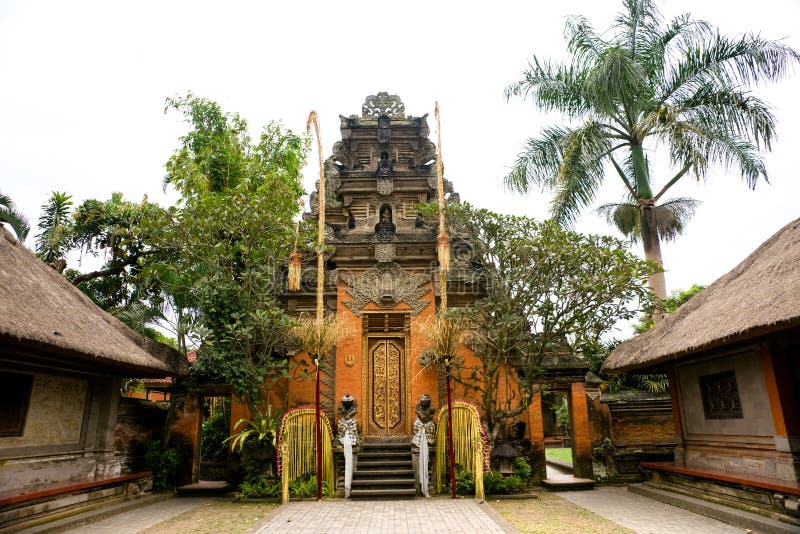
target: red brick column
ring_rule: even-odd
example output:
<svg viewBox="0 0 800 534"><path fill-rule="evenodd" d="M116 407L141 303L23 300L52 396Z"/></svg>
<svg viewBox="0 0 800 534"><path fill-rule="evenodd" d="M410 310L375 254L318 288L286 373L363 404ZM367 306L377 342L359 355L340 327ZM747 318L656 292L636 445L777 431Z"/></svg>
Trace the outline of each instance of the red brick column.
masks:
<svg viewBox="0 0 800 534"><path fill-rule="evenodd" d="M765 345L761 351L761 358L775 432L775 442L777 451L800 453L800 395L798 395L797 385L793 383L795 374L792 367L797 364L790 361L789 355L783 350L773 348ZM797 472L800 467L796 467Z"/></svg>
<svg viewBox="0 0 800 534"><path fill-rule="evenodd" d="M581 478L593 478L592 453L589 424L587 400L584 382L573 382L570 388L570 400L572 431L573 465L574 476Z"/></svg>
<svg viewBox="0 0 800 534"><path fill-rule="evenodd" d="M544 444L544 437L541 393L535 393L532 397L528 409L528 427L531 444L531 466L534 479L543 480L546 476L546 462Z"/></svg>

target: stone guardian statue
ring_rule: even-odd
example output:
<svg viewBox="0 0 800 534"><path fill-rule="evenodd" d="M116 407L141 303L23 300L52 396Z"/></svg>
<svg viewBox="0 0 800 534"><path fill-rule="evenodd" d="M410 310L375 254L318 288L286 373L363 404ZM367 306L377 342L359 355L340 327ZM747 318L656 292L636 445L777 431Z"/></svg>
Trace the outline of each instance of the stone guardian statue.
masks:
<svg viewBox="0 0 800 534"><path fill-rule="evenodd" d="M435 409L431 404L431 397L427 394L423 394L420 399L415 408L416 418L413 427L411 443L419 449L418 476L420 483L420 488L423 495L429 497L429 491L428 487L429 477L429 446L435 442L435 425L433 419L435 413Z"/></svg>

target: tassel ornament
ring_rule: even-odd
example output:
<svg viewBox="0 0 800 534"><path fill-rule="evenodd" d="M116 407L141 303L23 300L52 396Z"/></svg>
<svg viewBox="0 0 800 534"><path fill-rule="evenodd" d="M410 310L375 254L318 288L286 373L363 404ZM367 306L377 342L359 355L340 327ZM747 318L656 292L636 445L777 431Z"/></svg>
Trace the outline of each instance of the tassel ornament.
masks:
<svg viewBox="0 0 800 534"><path fill-rule="evenodd" d="M439 267L444 273L449 272L450 268L450 247L449 238L446 233L443 233L438 236L437 250Z"/></svg>
<svg viewBox="0 0 800 534"><path fill-rule="evenodd" d="M301 287L302 255L297 252L292 252L289 257L288 266L288 290L294 292L299 291Z"/></svg>

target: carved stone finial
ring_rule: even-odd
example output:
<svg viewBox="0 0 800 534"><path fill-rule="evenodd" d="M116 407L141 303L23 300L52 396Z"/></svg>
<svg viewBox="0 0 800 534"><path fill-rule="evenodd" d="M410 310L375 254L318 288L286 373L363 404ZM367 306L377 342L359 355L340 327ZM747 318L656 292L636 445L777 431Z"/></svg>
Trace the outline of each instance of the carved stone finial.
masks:
<svg viewBox="0 0 800 534"><path fill-rule="evenodd" d="M371 95L366 98L365 102L362 106L362 118L377 118L384 115L392 118L405 119L405 107L398 95L390 95L386 92L380 92L376 95Z"/></svg>

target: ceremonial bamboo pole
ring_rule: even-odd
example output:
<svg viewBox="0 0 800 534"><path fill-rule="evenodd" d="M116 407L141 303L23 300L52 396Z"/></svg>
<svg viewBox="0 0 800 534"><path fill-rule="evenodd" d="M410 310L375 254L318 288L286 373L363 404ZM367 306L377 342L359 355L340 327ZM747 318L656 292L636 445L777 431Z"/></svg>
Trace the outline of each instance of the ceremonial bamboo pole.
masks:
<svg viewBox="0 0 800 534"><path fill-rule="evenodd" d="M449 268L449 238L446 232L444 206L444 193L441 137L441 124L438 100L435 104L435 116L437 123L437 191L439 214L439 229L437 241L437 251L439 263L440 309L441 315L447 312L447 272ZM451 498L456 499L456 487L455 478L452 409L450 374L450 354L445 359L446 383L448 414L448 437Z"/></svg>
<svg viewBox="0 0 800 534"><path fill-rule="evenodd" d="M324 242L325 208L326 194L322 147L317 112L312 110L309 115L307 123L307 131L310 135L312 126L316 135L319 164L318 222L317 280L316 313L317 326L321 328L323 319L324 266L324 258L323 254ZM322 501L322 446L320 400L320 359L322 355L310 355L315 357L316 371L315 413L316 419L316 452L317 474L317 500Z"/></svg>

